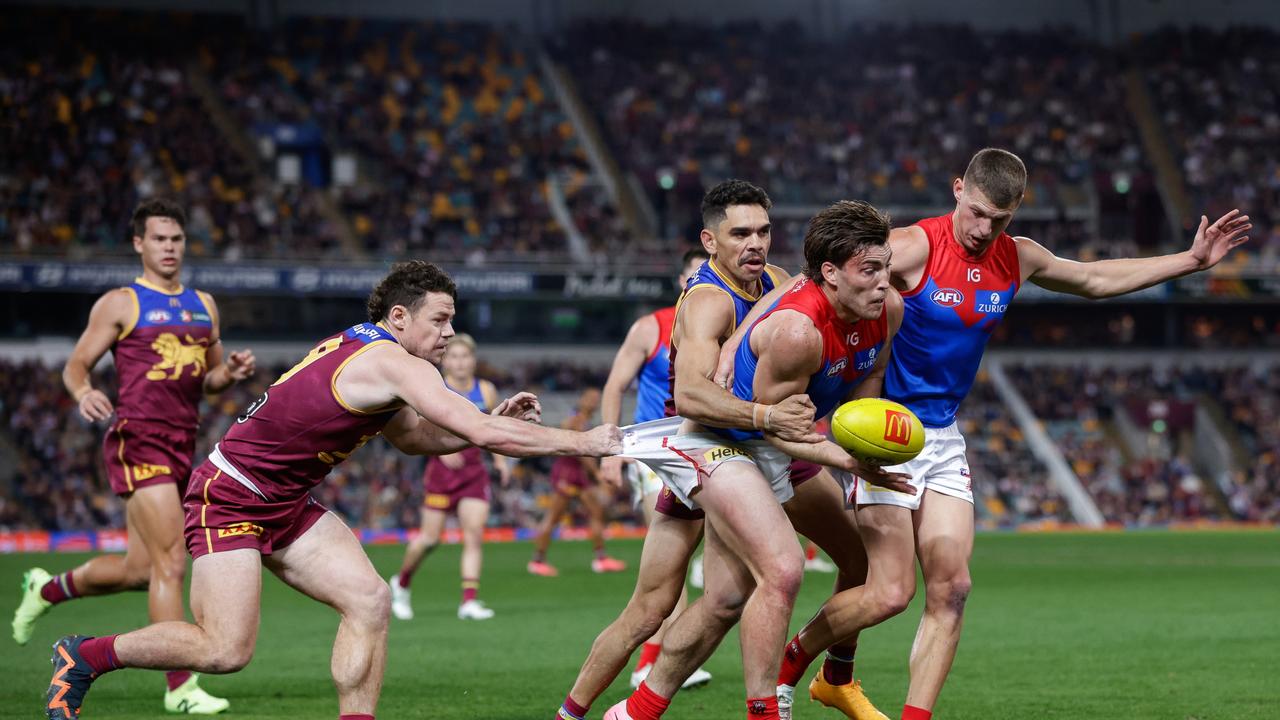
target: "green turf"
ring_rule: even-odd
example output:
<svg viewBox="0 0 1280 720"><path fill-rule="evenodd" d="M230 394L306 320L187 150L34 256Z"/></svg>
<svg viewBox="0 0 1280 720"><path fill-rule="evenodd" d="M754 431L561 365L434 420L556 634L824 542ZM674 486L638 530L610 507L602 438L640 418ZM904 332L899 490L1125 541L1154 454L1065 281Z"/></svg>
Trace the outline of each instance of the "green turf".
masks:
<svg viewBox="0 0 1280 720"><path fill-rule="evenodd" d="M1186 533L1153 532L1116 534L982 535L977 542L973 572L975 583L959 655L938 709L938 718L1143 718L1215 720L1280 717L1280 536L1276 532ZM489 546L482 595L498 613L492 621L463 623L455 619L458 548L445 548L430 558L414 585L417 619L407 623L393 620L387 676L378 717L549 720L557 708L596 632L617 613L631 590L632 573L597 577L588 571L589 549L583 542L553 545L551 559L563 572L556 580L525 575L527 544ZM235 676L206 678L205 687L230 698L236 718L336 718L336 698L328 677L329 651L336 620L332 612L270 579L266 583L259 648L250 666ZM145 597L134 594L77 601L54 609L43 620L28 647L9 645L0 656L0 717L39 717L51 643L64 632L99 633L125 630L145 620ZM872 698L895 719L906 690L906 659L920 610L919 597L911 610L863 636L857 670ZM716 678L709 687L679 695L668 718L743 718L739 656L734 635L706 665ZM83 718L160 718L161 675L127 670L106 677L92 690ZM71 566L77 556L0 556L0 613L11 618L22 569L38 563L54 572ZM826 596L830 576L807 575L794 626ZM389 575L398 566L400 548L380 547L370 551L380 570ZM624 677L595 706L593 718L626 693ZM832 711L804 702L797 705L796 718L833 718ZM613 543L617 555L635 564L639 542Z"/></svg>

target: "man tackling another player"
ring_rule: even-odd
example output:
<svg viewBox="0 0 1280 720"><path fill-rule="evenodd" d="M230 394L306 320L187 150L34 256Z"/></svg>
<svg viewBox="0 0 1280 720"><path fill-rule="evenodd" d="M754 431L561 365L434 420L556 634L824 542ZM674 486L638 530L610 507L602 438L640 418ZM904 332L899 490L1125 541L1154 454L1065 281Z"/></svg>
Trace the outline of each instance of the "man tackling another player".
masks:
<svg viewBox="0 0 1280 720"><path fill-rule="evenodd" d="M1248 218L1234 210L1211 224L1203 217L1190 250L1170 256L1080 263L1059 258L1030 239L1004 233L1023 197L1027 172L1020 158L1004 150L984 149L974 156L963 177L954 180L955 211L892 231L892 282L904 296L905 317L884 382L884 396L908 406L927 429L925 449L914 461L889 469L911 474L915 495L896 493L860 481L857 486L858 523L870 560L866 585L835 595L790 643L779 685L794 687L815 655L843 638L903 611L916 591L914 560L919 559L925 582L925 609L910 655L910 683L902 720L928 720L956 654L965 604L972 586L968 566L974 535L973 502L964 440L954 423L957 409L973 384L987 340L1023 281L1092 299L1124 294L1214 266L1232 249L1247 240Z"/></svg>
<svg viewBox="0 0 1280 720"><path fill-rule="evenodd" d="M507 456L604 456L620 450L620 432L607 424L583 434L526 423L540 415L536 397L523 393L502 402L489 416L446 387L437 368L452 332L456 289L451 279L432 264L416 261L397 264L369 297L369 320L323 341L244 412L192 477L185 499L187 548L194 557L191 605L196 624L174 621L158 623L130 633L94 638L67 636L55 643L53 677L47 693L47 716L52 720L76 719L89 685L104 673L124 667L160 669L190 668L213 673L236 672L248 663L256 642L263 565L297 590L336 609L341 616L331 666L343 719L371 720L380 691L385 662L390 593L349 528L312 499L308 492L335 466L381 432L402 452L441 455L475 445Z"/></svg>
<svg viewBox="0 0 1280 720"><path fill-rule="evenodd" d="M746 384L731 396L709 380L721 343L743 316L741 299L750 305L759 295L759 282L733 281L753 266L762 274L768 242L767 201L739 205L735 225L748 229L717 248L708 267L721 276L720 293L701 292L692 283L682 299L673 335L677 409L692 418L644 424L628 430L625 453L655 467L669 490L687 506L699 505L707 511L706 593L676 621L650 676L631 697L607 711L606 719L652 720L661 716L683 679L712 652L740 617L748 718L778 718L774 680L804 558L781 504L795 495L790 480L791 456L851 471L896 488L910 490L901 478L863 466L839 447L810 432L796 442L779 437L770 426L767 402L790 402L806 389L818 392L822 407L829 410L878 365L874 359L889 337L883 310L887 286L887 253L862 261L872 244L883 247L888 230L887 218L862 203L843 203L815 217L806 236L806 258L827 283L840 282L832 292L842 303L840 317L868 321L873 325L802 347L797 328L781 330L792 313L782 312L767 355L763 346L749 348L753 366L756 352L769 358L757 382L752 371L743 370ZM825 339L831 316L816 315L809 320ZM754 428L760 432L723 429L719 426ZM817 296L804 299L817 309Z"/></svg>

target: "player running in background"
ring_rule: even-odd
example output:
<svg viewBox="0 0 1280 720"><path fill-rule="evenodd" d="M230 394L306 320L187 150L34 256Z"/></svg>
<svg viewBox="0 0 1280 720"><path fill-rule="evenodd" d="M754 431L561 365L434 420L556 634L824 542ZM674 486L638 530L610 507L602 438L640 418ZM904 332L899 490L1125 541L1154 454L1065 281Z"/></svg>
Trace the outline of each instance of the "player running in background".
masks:
<svg viewBox="0 0 1280 720"><path fill-rule="evenodd" d="M1007 151L989 148L976 153L962 177L953 180L954 212L893 230L889 241L893 251L892 282L904 297L905 317L884 382L884 396L910 407L926 427L926 447L914 461L888 469L910 474L917 494L907 495L857 483L858 522L871 563L866 585L834 595L788 645L790 673L780 677L780 684L793 685L802 678L809 659L842 638L904 611L916 591L915 560L919 560L925 582L925 609L910 655L910 683L902 720L929 720L956 653L966 601L972 587L968 565L973 546L974 508L964 440L954 422L958 407L973 384L987 341L1021 285L1028 280L1047 289L1095 299L1125 294L1216 265L1231 250L1247 240L1248 218L1235 209L1211 224L1204 216L1189 251L1160 257L1079 262L1059 258L1029 238L1009 236L1005 231L1024 197L1026 169L1019 157ZM811 685L811 693L826 682L821 672Z"/></svg>
<svg viewBox="0 0 1280 720"><path fill-rule="evenodd" d="M626 563L608 556L604 546L604 531L606 516L606 501L601 490L598 462L591 458L560 457L553 464L549 475L553 491L547 511L534 539L534 554L527 566L528 573L549 577L558 576L558 570L545 561L552 533L563 517L571 499L580 499L588 512L589 534L594 550L591 568L594 573L620 572L626 569ZM600 405L601 392L594 388L589 388L580 395L575 413L562 422L561 428L583 432L587 428Z"/></svg>
<svg viewBox="0 0 1280 720"><path fill-rule="evenodd" d="M491 499L490 473L479 448L472 447L458 453L428 459L424 478L425 490L420 533L407 547L400 571L389 579L392 596L392 613L400 620L410 620L414 616L411 603L410 582L420 564L438 545L449 513L456 513L462 534L461 578L462 596L457 612L458 619L486 620L495 614L477 598L482 562L483 532L489 516ZM448 388L471 401L481 412L487 412L498 404L497 390L492 382L476 378L476 341L468 334L457 334L450 340L441 364L442 375ZM510 460L499 455L492 455L494 465L505 488L510 478Z"/></svg>
<svg viewBox="0 0 1280 720"><path fill-rule="evenodd" d="M191 609L197 622L164 621L130 633L93 638L67 636L55 643L53 676L47 692L47 717L54 720L76 719L90 683L118 668L192 669L221 673L238 671L249 662L257 640L263 566L300 592L334 608L340 617L331 666L342 720L372 720L384 673L390 593L350 528L308 494L334 467L380 433L404 453L437 455L458 452L472 444L507 456L603 456L620 450L620 431L608 424L582 434L528 423L541 413L536 398L524 392L501 403L488 416L445 385L436 365L443 357L452 329L456 291L453 281L433 264L415 261L396 264L368 300L369 322L360 323L322 342L245 410L192 477L185 496L187 550L194 556Z"/></svg>
<svg viewBox="0 0 1280 720"><path fill-rule="evenodd" d="M779 714L774 682L791 608L802 572L803 557L792 526L780 505L797 494L790 481L791 457L757 436L719 429L733 427L765 431L765 436L794 449L777 437L771 415L785 406L803 408L801 433L796 445L817 442L838 452L820 457L833 466L855 468L880 482L894 483L894 479L858 464L850 456L812 432L813 405L805 395L787 395L772 405L733 396L711 381L721 343L770 284L763 283L769 239L768 200L763 191L746 183L726 184L735 201L724 203L729 233L704 232L703 242L715 250L704 269L720 282L696 275L681 299L672 338L675 381L673 395L678 410L686 416L628 428L625 453L656 467L668 490L687 507L700 506L706 513L706 593L674 623L652 672L631 697L611 708L604 717L615 720L660 718L684 679L709 655L740 617L748 718L776 718ZM803 484L821 490L827 482L834 497L825 504L846 522L838 489L828 480ZM859 551L856 532L849 525L848 538ZM711 217L703 217L708 228L718 227Z"/></svg>
<svg viewBox="0 0 1280 720"><path fill-rule="evenodd" d="M159 622L185 619L183 589L187 560L182 541L181 492L185 491L195 449L201 395L215 394L252 375L255 364L251 351L231 352L224 358L216 306L210 294L180 284L185 247L185 214L180 205L168 199L152 198L138 204L131 221L134 248L142 261L142 275L129 285L106 293L92 307L88 324L64 367L63 380L86 421L104 422L115 416L102 445L110 486L125 502L128 539L125 554L102 554L71 570L52 576L41 568L31 568L23 579L23 597L13 619L13 638L21 645L29 642L36 620L54 605L79 598L148 588L150 620ZM229 703L200 689L195 675L183 668L167 673L166 711L208 715L226 710ZM120 385L116 405L91 384L91 370L110 349Z"/></svg>
<svg viewBox="0 0 1280 720"><path fill-rule="evenodd" d="M639 318L633 323L615 357L603 390L601 415L604 422L620 424L623 393L633 381L637 381L634 424L663 418L670 395L669 343L676 306L669 306ZM662 489L662 482L654 472L644 464L614 456L602 459L600 467L602 479L615 486L620 485L624 473L630 482L635 500L642 508L646 527L652 527L657 517L655 506ZM643 645L635 668L631 675L631 685L634 689L644 680L659 652L665 631L687 604L687 592L682 582L675 608L654 634ZM682 258L678 287L683 289L690 278L709 257L703 248L688 250ZM706 683L711 679L711 674L700 668L692 674L683 687L690 687Z"/></svg>

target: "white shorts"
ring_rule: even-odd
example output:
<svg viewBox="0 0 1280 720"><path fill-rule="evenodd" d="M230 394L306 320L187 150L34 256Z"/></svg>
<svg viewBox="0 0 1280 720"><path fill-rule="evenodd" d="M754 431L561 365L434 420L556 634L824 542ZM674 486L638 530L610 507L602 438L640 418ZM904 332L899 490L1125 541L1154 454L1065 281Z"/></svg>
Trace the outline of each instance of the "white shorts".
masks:
<svg viewBox="0 0 1280 720"><path fill-rule="evenodd" d="M790 482L790 457L763 440L734 443L710 433L677 434L684 418L672 417L624 427L622 456L640 461L653 470L661 480L683 504L692 509L699 507L693 498L704 480L724 462L742 462L754 464L761 472L780 504L793 498L794 490Z"/></svg>
<svg viewBox="0 0 1280 720"><path fill-rule="evenodd" d="M663 484L658 475L648 466L641 462L632 462L624 465L624 473L632 489L633 505L639 505L645 496L661 492Z"/></svg>
<svg viewBox="0 0 1280 720"><path fill-rule="evenodd" d="M906 473L911 476L911 484L917 491L917 495L908 495L874 485L862 479L857 479L856 492L856 505L883 504L905 507L913 510L918 509L926 489L973 503L970 472L966 454L966 443L956 423L943 428L926 428L925 443L922 451L914 460L898 465L884 467L886 471Z"/></svg>

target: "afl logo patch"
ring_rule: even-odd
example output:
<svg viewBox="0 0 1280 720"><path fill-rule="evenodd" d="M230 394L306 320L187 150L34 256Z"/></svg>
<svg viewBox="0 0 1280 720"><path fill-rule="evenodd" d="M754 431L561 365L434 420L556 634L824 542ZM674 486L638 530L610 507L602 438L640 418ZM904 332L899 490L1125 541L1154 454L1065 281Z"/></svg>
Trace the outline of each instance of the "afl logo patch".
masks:
<svg viewBox="0 0 1280 720"><path fill-rule="evenodd" d="M931 301L939 306L948 307L956 307L964 302L964 294L958 290L950 288L941 288L934 291L930 296Z"/></svg>
<svg viewBox="0 0 1280 720"><path fill-rule="evenodd" d="M167 311L162 309L154 309L147 312L145 318L148 323L161 324L169 322L172 319L172 315Z"/></svg>

